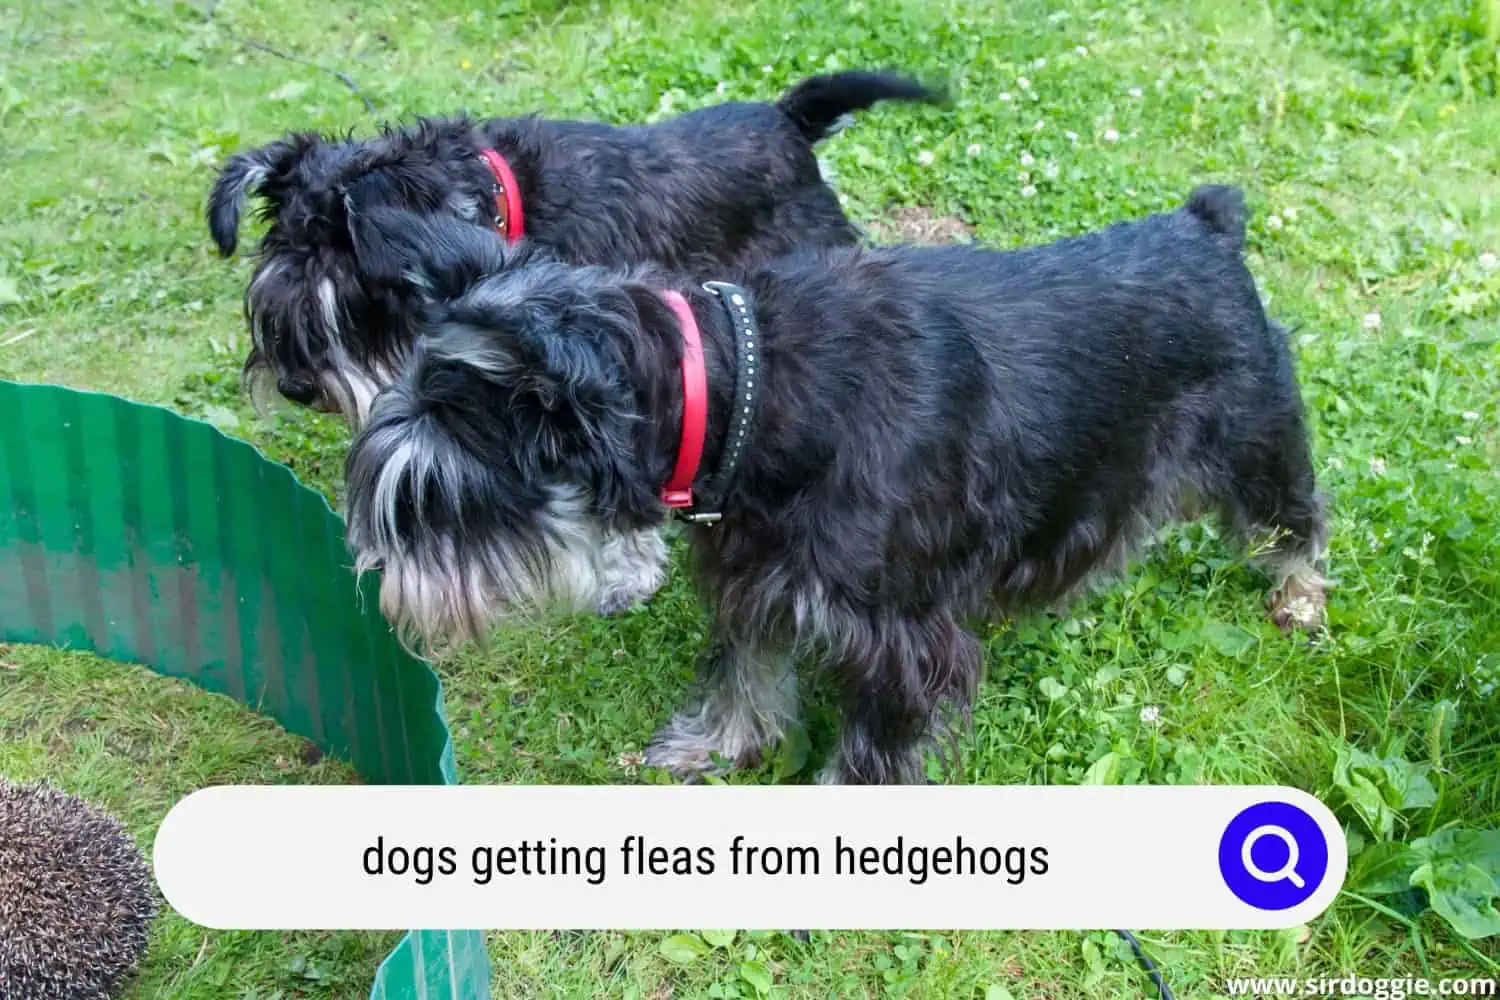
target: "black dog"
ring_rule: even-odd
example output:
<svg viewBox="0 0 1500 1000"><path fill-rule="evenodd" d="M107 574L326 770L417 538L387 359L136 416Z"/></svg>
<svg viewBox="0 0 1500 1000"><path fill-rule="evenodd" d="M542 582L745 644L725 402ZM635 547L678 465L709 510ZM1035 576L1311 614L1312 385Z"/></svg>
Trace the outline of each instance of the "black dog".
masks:
<svg viewBox="0 0 1500 1000"><path fill-rule="evenodd" d="M1036 249L1005 253L967 248L838 249L793 255L740 275L745 314L684 277L653 269L579 268L526 256L511 260L498 239L478 229L378 214L367 221L403 250L434 303L425 338L404 378L380 395L348 458L349 540L361 569L381 568L383 612L421 641L477 637L488 623L523 607L589 607L632 568L611 540L668 517L658 490L673 472L683 434L685 330L662 290L683 295L701 329L709 405L705 465L743 450L715 522L688 527L717 631L700 701L659 732L646 760L685 775L713 768L713 754L744 764L777 739L797 708L792 658L811 654L842 686L842 744L824 779L858 784L923 781L922 746L937 735L951 742L981 675L981 647L965 620L1062 601L1102 569L1120 566L1131 543L1168 518L1216 510L1243 539L1268 536L1257 552L1275 579L1270 614L1284 627L1321 625L1324 582L1317 569L1326 531L1285 330L1268 320L1241 254L1246 215L1238 189L1203 187L1180 210ZM746 364L759 380L746 443L738 435Z"/></svg>
<svg viewBox="0 0 1500 1000"><path fill-rule="evenodd" d="M245 366L253 384L273 379L280 394L298 404L341 412L357 428L374 393L394 379L415 336L416 301L399 278L398 261L370 228L361 243L350 232L353 216L381 206L472 220L539 243L562 259L582 264L653 263L702 277L783 255L801 246L851 244L859 235L820 176L814 148L844 116L886 100L937 101L943 95L893 73L847 72L805 80L773 104L732 103L698 110L656 125L624 127L536 118L428 121L366 141L299 134L230 158L217 179L208 204L208 226L222 254L234 252L244 203L250 195L262 196L271 226L260 248L261 260L245 298L253 345Z"/></svg>

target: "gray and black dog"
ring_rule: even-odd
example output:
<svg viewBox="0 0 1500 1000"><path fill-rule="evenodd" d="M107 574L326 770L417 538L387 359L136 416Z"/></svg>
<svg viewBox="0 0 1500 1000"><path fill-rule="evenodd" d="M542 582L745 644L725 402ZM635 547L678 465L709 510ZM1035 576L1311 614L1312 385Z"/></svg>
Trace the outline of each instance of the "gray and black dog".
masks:
<svg viewBox="0 0 1500 1000"><path fill-rule="evenodd" d="M567 262L609 265L649 263L703 277L781 256L803 246L853 244L859 236L821 175L814 149L846 116L887 100L942 102L946 94L895 73L850 71L803 80L774 103L729 103L700 109L657 124L623 127L539 118L425 120L366 140L300 133L229 158L218 176L207 205L208 228L223 255L234 253L246 200L257 195L270 222L245 302L253 343L244 367L252 385L271 383L293 403L341 413L358 428L374 395L395 377L416 334L417 303L397 271L398 262L373 229L357 242L350 224L360 213L383 207L519 228L520 234ZM517 217L502 218L495 199L507 173Z"/></svg>
<svg viewBox="0 0 1500 1000"><path fill-rule="evenodd" d="M1181 209L1037 248L1005 253L965 247L814 250L721 276L741 287L759 335L757 410L716 523L687 526L716 633L696 702L657 733L646 760L685 776L713 769L715 756L746 765L777 739L798 709L793 660L806 657L832 673L842 695L842 741L823 779L850 784L925 781L922 751L931 745L950 758L983 666L971 619L1062 602L1102 570L1121 567L1132 544L1168 519L1215 511L1246 542L1273 578L1269 613L1284 629L1322 627L1325 521L1285 329L1268 319L1242 255L1246 206L1237 188L1201 187ZM684 297L701 332L708 393L705 469L718 463L731 422L741 334L718 298L686 275L656 268L578 267L507 247L478 227L374 212L364 222L402 254L406 272L428 300L424 337L403 377L379 395L347 458L349 541L361 571L380 570L382 610L410 637L425 643L479 638L492 623L543 607L593 608L605 593L655 571L622 552L617 539L659 525L670 515L658 491L672 473L682 434L684 323L662 296L667 289Z"/></svg>

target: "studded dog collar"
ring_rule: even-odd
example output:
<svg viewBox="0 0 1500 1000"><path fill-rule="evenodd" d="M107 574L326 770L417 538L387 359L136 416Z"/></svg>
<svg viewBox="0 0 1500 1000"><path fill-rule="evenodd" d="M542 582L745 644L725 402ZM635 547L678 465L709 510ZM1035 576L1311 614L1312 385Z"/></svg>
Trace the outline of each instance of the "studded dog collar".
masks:
<svg viewBox="0 0 1500 1000"><path fill-rule="evenodd" d="M511 244L518 243L524 234L524 218L518 183L507 161L493 148L481 148L479 154L493 174L495 182L493 193L495 208L494 227Z"/></svg>
<svg viewBox="0 0 1500 1000"><path fill-rule="evenodd" d="M692 486L700 462L707 428L706 412L707 404L706 378L700 332L690 309L680 293L666 292L664 297L678 315L684 339L682 370L684 390L684 417L677 464L670 482L662 491L662 501L690 522L712 524L722 517L720 507L739 463L750 440L761 382L760 340L749 293L742 287L722 282L706 282L703 287L719 301L728 315L736 346L736 383L730 422L717 470L695 498Z"/></svg>

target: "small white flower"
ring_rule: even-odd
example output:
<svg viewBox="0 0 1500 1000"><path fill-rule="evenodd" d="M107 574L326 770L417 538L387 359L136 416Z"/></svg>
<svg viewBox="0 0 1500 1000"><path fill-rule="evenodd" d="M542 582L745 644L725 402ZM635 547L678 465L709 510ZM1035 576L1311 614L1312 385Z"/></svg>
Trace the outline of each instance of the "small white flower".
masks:
<svg viewBox="0 0 1500 1000"><path fill-rule="evenodd" d="M933 152L928 150L923 150L919 152L917 159L920 165L925 166L930 166L934 162L935 156Z"/></svg>
<svg viewBox="0 0 1500 1000"><path fill-rule="evenodd" d="M999 100L1004 103L1008 103L1012 101L1012 95L1008 92L1001 92L998 96Z"/></svg>
<svg viewBox="0 0 1500 1000"><path fill-rule="evenodd" d="M1024 198L1030 198L1036 195L1037 191L1036 187L1028 184L1021 189L1021 196Z"/></svg>
<svg viewBox="0 0 1500 1000"><path fill-rule="evenodd" d="M1017 78L1017 85L1019 89L1024 90L1030 89L1031 83L1028 78L1024 77Z"/></svg>
<svg viewBox="0 0 1500 1000"><path fill-rule="evenodd" d="M1139 87L1132 87L1128 93L1132 98L1139 99L1143 97L1143 90Z"/></svg>
<svg viewBox="0 0 1500 1000"><path fill-rule="evenodd" d="M1161 712L1159 706L1153 705L1146 705L1141 709L1139 714L1140 720L1143 724L1152 725L1159 724Z"/></svg>
<svg viewBox="0 0 1500 1000"><path fill-rule="evenodd" d="M1288 222L1292 222L1296 221L1298 210L1295 206L1287 206L1282 210L1281 214Z"/></svg>
<svg viewBox="0 0 1500 1000"><path fill-rule="evenodd" d="M1088 49L1084 46L1080 45L1075 48L1076 54L1081 57L1087 57L1088 53Z"/></svg>
<svg viewBox="0 0 1500 1000"><path fill-rule="evenodd" d="M1104 141L1111 143L1119 142L1120 134L1115 128L1108 128L1103 134Z"/></svg>
<svg viewBox="0 0 1500 1000"><path fill-rule="evenodd" d="M1268 229L1275 230L1281 229L1283 224L1281 217L1277 215L1273 214L1267 218L1266 223Z"/></svg>
<svg viewBox="0 0 1500 1000"><path fill-rule="evenodd" d="M1049 179L1057 179L1060 173L1060 168L1055 162L1048 162L1044 168L1044 174Z"/></svg>
<svg viewBox="0 0 1500 1000"><path fill-rule="evenodd" d="M1018 178L1023 184L1029 182L1031 178L1030 171L1020 171L1018 174Z"/></svg>
<svg viewBox="0 0 1500 1000"><path fill-rule="evenodd" d="M1370 458L1369 465L1369 470L1371 474L1377 477L1383 477L1386 473L1386 464L1384 460L1378 456Z"/></svg>
<svg viewBox="0 0 1500 1000"><path fill-rule="evenodd" d="M969 144L966 150L967 156L971 158L977 157L982 153L982 148L979 143Z"/></svg>
<svg viewBox="0 0 1500 1000"><path fill-rule="evenodd" d="M1318 608L1310 596L1300 596L1287 601L1282 608L1292 623L1305 628L1317 624L1321 616Z"/></svg>
<svg viewBox="0 0 1500 1000"><path fill-rule="evenodd" d="M1479 265L1485 270L1493 270L1500 266L1500 260L1494 252L1486 251L1481 254L1478 259Z"/></svg>
<svg viewBox="0 0 1500 1000"><path fill-rule="evenodd" d="M920 146L924 142L924 138L922 135L918 135L913 138L913 144Z"/></svg>
<svg viewBox="0 0 1500 1000"><path fill-rule="evenodd" d="M1042 131L1045 127L1045 121L1038 119L1033 126L1033 131L1038 132Z"/></svg>
<svg viewBox="0 0 1500 1000"><path fill-rule="evenodd" d="M1020 157L1020 162L1022 166L1031 167L1035 162L1033 156L1028 152L1023 152Z"/></svg>
<svg viewBox="0 0 1500 1000"><path fill-rule="evenodd" d="M1382 324L1382 319L1379 312L1371 312L1364 315L1362 319L1362 325L1365 330L1376 330L1381 328Z"/></svg>
<svg viewBox="0 0 1500 1000"><path fill-rule="evenodd" d="M1455 438L1456 443L1462 446L1468 446L1474 442L1470 436L1460 435Z"/></svg>
<svg viewBox="0 0 1500 1000"><path fill-rule="evenodd" d="M715 90L716 94L721 95L725 94L727 91L727 82L721 81L716 84Z"/></svg>
<svg viewBox="0 0 1500 1000"><path fill-rule="evenodd" d="M1466 411L1461 415L1464 422L1476 422L1479 418L1479 414L1475 411Z"/></svg>
<svg viewBox="0 0 1500 1000"><path fill-rule="evenodd" d="M1078 133L1071 131L1065 131L1064 135L1070 142L1078 142L1079 137Z"/></svg>
<svg viewBox="0 0 1500 1000"><path fill-rule="evenodd" d="M761 67L763 74L769 74L773 72L773 67L768 64Z"/></svg>
<svg viewBox="0 0 1500 1000"><path fill-rule="evenodd" d="M1047 59L1044 57L1039 57L1033 61L1033 68L1039 70L1044 69L1047 65Z"/></svg>

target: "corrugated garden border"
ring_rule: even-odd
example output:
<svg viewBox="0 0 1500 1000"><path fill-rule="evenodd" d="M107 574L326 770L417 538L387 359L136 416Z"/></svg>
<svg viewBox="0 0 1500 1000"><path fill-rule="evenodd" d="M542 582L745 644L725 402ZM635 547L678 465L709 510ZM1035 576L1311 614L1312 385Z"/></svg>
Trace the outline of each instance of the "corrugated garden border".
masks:
<svg viewBox="0 0 1500 1000"><path fill-rule="evenodd" d="M457 768L437 673L402 648L378 612L377 583L368 577L357 590L344 544L343 522L322 496L249 444L166 409L94 392L0 380L0 640L76 649L143 666L234 698L354 765L365 779L376 784L458 784ZM378 969L370 1000L489 1000L489 964L481 931L414 930L407 933Z"/></svg>

